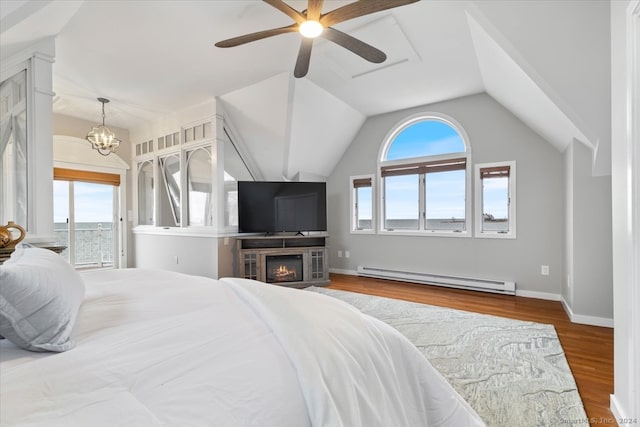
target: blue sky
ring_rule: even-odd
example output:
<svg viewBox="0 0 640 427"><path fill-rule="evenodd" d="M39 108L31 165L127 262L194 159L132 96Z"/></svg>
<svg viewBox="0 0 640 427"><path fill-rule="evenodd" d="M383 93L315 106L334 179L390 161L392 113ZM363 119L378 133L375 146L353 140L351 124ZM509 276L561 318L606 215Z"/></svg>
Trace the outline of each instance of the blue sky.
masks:
<svg viewBox="0 0 640 427"><path fill-rule="evenodd" d="M82 222L100 222L111 223L113 216L113 192L115 187L109 185L80 182L74 182L74 194L75 220L77 223ZM66 181L56 181L54 183L54 223L65 223L68 217L68 201L69 193L68 189L69 183Z"/></svg>
<svg viewBox="0 0 640 427"><path fill-rule="evenodd" d="M436 120L423 120L410 125L397 134L386 155L386 160L393 160L461 152L465 152L465 144L456 130L446 123ZM427 219L465 218L465 171L452 171L450 172L430 173L426 175L426 199ZM414 175L386 177L387 195L386 205L387 219L417 219L419 214L418 201L418 178ZM493 214L495 218L507 218L508 179L486 179L483 194L485 212Z"/></svg>
<svg viewBox="0 0 640 427"><path fill-rule="evenodd" d="M401 131L395 138L388 151L385 159L389 160L445 154L455 152L465 152L465 146L462 139L455 129L443 122L434 120L427 120L414 123ZM427 174L427 190L426 194L427 218L431 219L442 218L464 218L465 212L464 200L465 186L464 171L453 171ZM386 179L387 194L387 217L391 219L414 219L418 217L418 178L414 176L405 176L390 177Z"/></svg>
<svg viewBox="0 0 640 427"><path fill-rule="evenodd" d="M393 160L411 157L417 157L435 155L456 152L465 152L465 146L459 134L450 126L443 122L432 120L427 120L414 123L404 129L396 136L387 153L386 160Z"/></svg>
<svg viewBox="0 0 640 427"><path fill-rule="evenodd" d="M358 219L372 219L372 205L373 207L372 198L372 192L371 187L362 187L358 189Z"/></svg>
<svg viewBox="0 0 640 427"><path fill-rule="evenodd" d="M431 173L426 176L427 188L426 195L427 219L460 218L464 218L465 214L464 198L465 194L465 184L464 171L450 171L452 172ZM387 195L387 203L386 210L388 219L414 219L418 217L418 193L419 183L416 175L390 177L386 179Z"/></svg>
<svg viewBox="0 0 640 427"><path fill-rule="evenodd" d="M490 213L496 218L508 218L508 206L507 202L508 198L508 178L504 177L502 178L492 178L483 180L484 188L483 192L485 213Z"/></svg>

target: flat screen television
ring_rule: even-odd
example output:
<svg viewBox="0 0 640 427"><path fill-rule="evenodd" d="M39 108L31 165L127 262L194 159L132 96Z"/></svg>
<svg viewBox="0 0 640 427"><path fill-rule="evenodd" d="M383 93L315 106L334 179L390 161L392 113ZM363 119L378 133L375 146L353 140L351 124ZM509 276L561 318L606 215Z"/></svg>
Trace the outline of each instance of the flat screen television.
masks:
<svg viewBox="0 0 640 427"><path fill-rule="evenodd" d="M326 201L326 184L322 182L283 182L261 181L238 181L238 220L239 232L250 233L302 232L315 231L327 231Z"/></svg>

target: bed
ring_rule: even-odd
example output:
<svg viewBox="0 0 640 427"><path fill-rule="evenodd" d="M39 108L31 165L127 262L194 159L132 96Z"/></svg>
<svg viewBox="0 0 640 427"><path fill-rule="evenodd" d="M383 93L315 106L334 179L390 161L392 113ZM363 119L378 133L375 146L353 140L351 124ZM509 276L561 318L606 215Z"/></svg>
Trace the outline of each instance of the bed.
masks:
<svg viewBox="0 0 640 427"><path fill-rule="evenodd" d="M77 273L59 256L42 248L20 248L0 269L0 334L9 339L0 340L0 425L121 426L333 426L355 427L392 426L483 426L484 422L405 337L383 322L363 314L350 305L329 296L235 278L216 280L170 272L138 269L106 270ZM48 301L33 303L44 295Z"/></svg>

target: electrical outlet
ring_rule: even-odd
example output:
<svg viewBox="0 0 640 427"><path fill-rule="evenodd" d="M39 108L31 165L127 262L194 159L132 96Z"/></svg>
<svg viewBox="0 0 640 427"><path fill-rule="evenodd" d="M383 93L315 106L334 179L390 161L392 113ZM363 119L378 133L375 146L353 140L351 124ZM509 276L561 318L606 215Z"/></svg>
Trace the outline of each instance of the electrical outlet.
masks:
<svg viewBox="0 0 640 427"><path fill-rule="evenodd" d="M549 266L547 265L541 265L541 275L548 276L549 274Z"/></svg>
<svg viewBox="0 0 640 427"><path fill-rule="evenodd" d="M173 258L175 259L175 263L178 264L179 264L179 259L177 255Z"/></svg>
<svg viewBox="0 0 640 427"><path fill-rule="evenodd" d="M337 253L338 258L342 258L343 254L341 250L338 250Z"/></svg>
<svg viewBox="0 0 640 427"><path fill-rule="evenodd" d="M345 251L345 258L350 258L350 251L346 250L348 251Z"/></svg>

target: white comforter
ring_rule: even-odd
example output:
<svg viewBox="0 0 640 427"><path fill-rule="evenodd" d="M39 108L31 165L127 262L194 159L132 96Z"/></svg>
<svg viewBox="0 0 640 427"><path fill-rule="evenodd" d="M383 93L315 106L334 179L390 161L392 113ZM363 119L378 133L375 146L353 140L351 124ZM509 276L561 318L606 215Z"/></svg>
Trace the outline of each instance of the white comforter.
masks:
<svg viewBox="0 0 640 427"><path fill-rule="evenodd" d="M0 344L0 425L99 426L270 426L277 427L334 426L354 427L447 426L483 426L476 414L405 338L383 323L363 315L346 304L323 295L237 279L215 280L166 272L130 269L84 273L88 291L73 334L77 347L64 353L32 353L20 350L4 340Z"/></svg>

